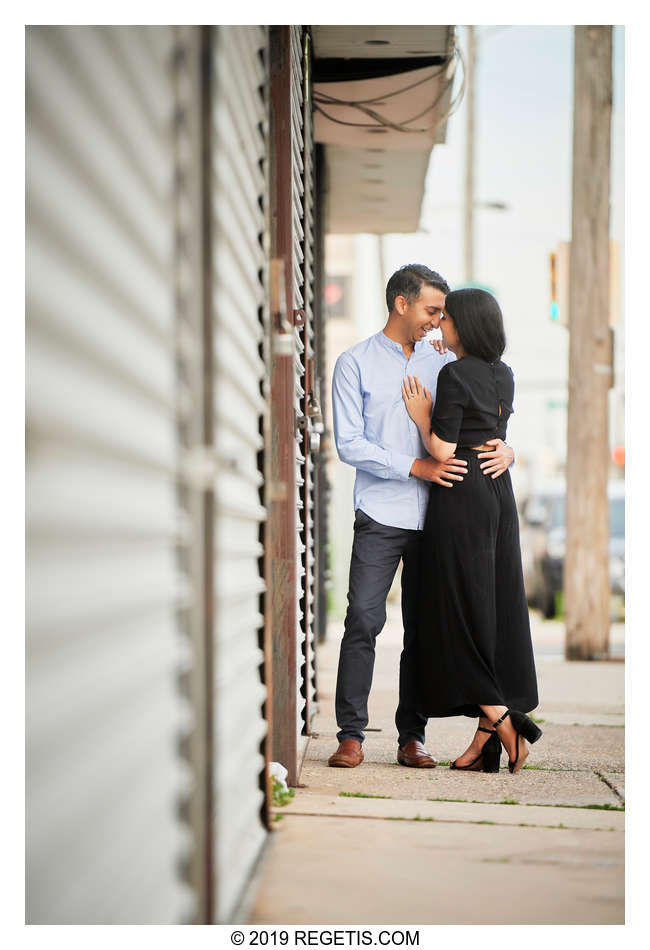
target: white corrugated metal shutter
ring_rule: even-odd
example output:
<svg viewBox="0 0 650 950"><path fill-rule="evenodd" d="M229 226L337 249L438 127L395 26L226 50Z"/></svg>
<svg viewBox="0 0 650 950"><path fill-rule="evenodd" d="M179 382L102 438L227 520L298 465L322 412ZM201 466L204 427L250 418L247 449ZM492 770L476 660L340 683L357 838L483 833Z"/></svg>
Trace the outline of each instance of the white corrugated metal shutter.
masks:
<svg viewBox="0 0 650 950"><path fill-rule="evenodd" d="M191 580L192 596L178 615L179 628L191 645L191 656L180 672L179 681L181 688L191 701L194 712L192 725L180 747L192 770L193 782L182 808L182 814L192 829L194 846L183 868L196 893L195 923L211 922L212 888L210 835L211 821L209 815L213 792L210 779L212 756L209 724L211 697L208 688L211 654L206 622L206 501L204 437L204 287L202 138L203 134L201 28L190 26L175 26L172 62L175 101L173 142L175 231L174 284L176 311L177 434L180 469L177 487L179 513L181 518L178 549L179 569Z"/></svg>
<svg viewBox="0 0 650 950"><path fill-rule="evenodd" d="M215 491L215 801L216 920L227 921L236 906L266 835L260 814L265 795L260 786L265 763L260 746L267 730L261 709L267 693L259 675L264 658L259 642L264 619L260 611L260 596L266 588L258 563L264 552L258 536L266 514L259 497L263 479L258 467L258 454L263 448L259 419L267 412L261 389L266 370L260 350L265 336L265 178L263 168L267 144L267 114L265 101L267 29L259 26L219 27L214 31L213 134L213 283L215 379L214 402L214 441L218 470Z"/></svg>
<svg viewBox="0 0 650 950"><path fill-rule="evenodd" d="M293 305L294 311L303 310L304 214L303 200L304 190L304 147L303 130L304 122L303 99L302 32L300 26L290 26L290 63L291 85L290 93L291 111L291 178ZM306 714L306 704L304 655L306 646L305 629L305 603L304 599L306 571L304 561L306 555L304 492L305 487L303 442L298 425L296 425L295 465L297 490L296 495L297 514L296 521L296 670L297 674L296 695L296 725L298 737L303 732ZM294 408L297 422L304 416L305 390L305 348L302 327L296 324L294 331L295 335L294 361L295 365Z"/></svg>
<svg viewBox="0 0 650 950"><path fill-rule="evenodd" d="M194 919L195 896L178 875L191 850L190 829L178 818L192 778L176 747L190 725L190 705L179 693L177 675L191 660L181 616L188 605L189 581L178 555L186 525L177 494L178 444L174 266L173 31L168 27L40 27L28 29L27 64L28 309L27 398L28 633L27 732L27 920L33 923L174 923Z"/></svg>
<svg viewBox="0 0 650 950"><path fill-rule="evenodd" d="M307 420L313 382L309 379L314 357L313 299L313 250L314 228L313 174L314 150L311 103L305 92L309 82L304 65L309 61L309 36L300 26L291 26L291 113L292 161L292 247L294 310L302 310L302 317L295 328L295 408L297 420ZM296 650L298 675L297 692L297 729L299 735L307 728L315 710L314 617L314 526L313 462L311 457L309 424L296 427L297 539L297 591Z"/></svg>
<svg viewBox="0 0 650 950"><path fill-rule="evenodd" d="M305 187L305 166L304 162L305 144L303 133L305 121L303 75L302 27L290 27L291 42L290 50L291 64L291 183L293 302L294 310L303 310L303 315L295 328L296 343L294 351L295 370L294 405L297 421L305 417L306 392L305 385L306 354L304 305L305 217L304 199ZM307 645L306 631L309 621L307 569L308 558L309 508L304 506L308 488L307 457L305 440L296 424L296 532L296 670L297 674L296 695L296 728L300 737L307 720L307 694L309 678L305 664Z"/></svg>
<svg viewBox="0 0 650 950"><path fill-rule="evenodd" d="M309 418L317 388L315 374L316 353L315 349L314 287L315 283L314 260L315 224L314 165L315 161L311 95L311 41L309 33L305 32L303 36L303 83L305 98L303 106L304 122L304 234L303 290L305 318L303 336L308 381L305 410ZM306 511L303 542L306 548L305 557L305 579L304 596L306 607L306 616L304 621L306 658L305 669L306 723L308 727L316 711L315 628L315 557L315 480L313 450L311 443L312 431L311 426L304 430L303 453L305 457L304 476L304 503Z"/></svg>

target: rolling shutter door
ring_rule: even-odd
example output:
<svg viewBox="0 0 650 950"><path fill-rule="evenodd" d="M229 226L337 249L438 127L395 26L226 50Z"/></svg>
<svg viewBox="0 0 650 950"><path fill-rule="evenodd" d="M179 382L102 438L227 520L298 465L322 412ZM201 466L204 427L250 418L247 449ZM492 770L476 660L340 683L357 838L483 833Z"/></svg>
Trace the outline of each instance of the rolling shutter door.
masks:
<svg viewBox="0 0 650 950"><path fill-rule="evenodd" d="M192 921L196 912L195 895L178 877L192 850L190 828L179 818L191 787L191 773L176 748L191 726L191 707L178 690L178 671L192 662L182 617L190 601L190 582L179 553L188 524L179 502L174 257L172 28L40 27L28 29L27 187L28 429L27 467L28 591L27 620L27 920L32 923L170 923Z"/></svg>
<svg viewBox="0 0 650 950"><path fill-rule="evenodd" d="M214 447L216 459L214 561L215 588L214 647L215 681L215 804L216 920L227 921L235 908L267 835L262 820L264 758L260 750L267 727L261 711L267 694L260 675L264 657L259 641L264 624L259 601L266 587L260 569L260 526L267 515L259 497L263 481L257 458L264 446L259 424L267 409L262 389L266 371L262 349L267 329L264 196L265 188L264 164L267 145L267 115L265 102L267 29L255 26L215 28L214 32L212 116L213 220Z"/></svg>
<svg viewBox="0 0 650 950"><path fill-rule="evenodd" d="M205 563L206 527L203 455L204 405L203 277L201 142L202 131L201 90L201 29L193 26L175 26L172 65L174 88L174 206L175 228L174 281L176 308L177 433L180 468L177 490L181 521L177 554L180 569L192 582L192 596L178 615L179 627L191 645L192 654L181 670L179 680L183 693L191 699L194 715L191 728L184 737L181 748L191 767L193 779L191 792L183 803L183 814L193 830L194 847L183 870L196 891L197 904L194 923L210 923L213 904L211 890L211 822L209 814L213 792L209 778L212 759L210 731L208 727L211 705L208 683L211 666L206 632Z"/></svg>
<svg viewBox="0 0 650 950"><path fill-rule="evenodd" d="M314 256L315 233L314 168L315 159L311 96L311 42L309 33L303 32L303 80L304 100L303 104L304 170L304 234L303 289L305 318L303 332L303 342L305 347L306 395L303 417L310 421L303 431L304 478L303 503L306 514L303 535L305 566L304 590L305 612L304 624L305 640L305 695L306 703L305 720L307 732L316 710L315 634L316 622L316 555L315 544L316 502L314 454L319 449L312 443L313 433L313 410L317 399L315 319L314 308L315 267Z"/></svg>
<svg viewBox="0 0 650 950"><path fill-rule="evenodd" d="M297 732L309 731L309 723L315 711L314 601L314 484L310 437L309 411L313 394L314 333L313 320L313 250L314 228L313 174L314 148L310 98L305 94L309 80L305 67L309 54L309 35L300 27L293 25L290 29L292 182L292 262L294 295L293 306L297 315L295 321L295 383L297 520L296 558L297 600L296 628L297 686Z"/></svg>
<svg viewBox="0 0 650 950"><path fill-rule="evenodd" d="M303 131L304 120L303 103L302 27L290 26L290 56L291 159L292 279L294 312L303 311L295 319L294 376L294 407L296 422L295 458L296 498L296 693L296 721L297 737L301 735L306 719L305 631L306 609L305 599L306 579L305 559L307 551L305 528L308 516L305 506L305 464L304 443L298 423L304 416L305 395L305 359L303 294L304 230L303 224L304 218L303 198L304 194Z"/></svg>

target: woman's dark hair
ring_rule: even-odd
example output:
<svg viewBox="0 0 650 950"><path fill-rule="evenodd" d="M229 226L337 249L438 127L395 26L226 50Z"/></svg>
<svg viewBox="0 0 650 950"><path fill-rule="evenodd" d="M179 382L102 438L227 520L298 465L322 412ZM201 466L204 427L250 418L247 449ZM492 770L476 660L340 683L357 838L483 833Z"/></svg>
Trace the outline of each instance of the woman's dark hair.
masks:
<svg viewBox="0 0 650 950"><path fill-rule="evenodd" d="M453 291L446 296L444 309L453 319L460 343L467 354L491 362L497 361L505 350L506 342L502 313L497 301L489 292L475 288L467 288Z"/></svg>
<svg viewBox="0 0 650 950"><path fill-rule="evenodd" d="M388 282L386 289L386 301L389 314L393 311L396 296L403 296L411 304L420 296L422 285L427 284L436 288L445 294L449 293L449 286L440 274L431 270L424 265L415 264L403 266L392 275Z"/></svg>

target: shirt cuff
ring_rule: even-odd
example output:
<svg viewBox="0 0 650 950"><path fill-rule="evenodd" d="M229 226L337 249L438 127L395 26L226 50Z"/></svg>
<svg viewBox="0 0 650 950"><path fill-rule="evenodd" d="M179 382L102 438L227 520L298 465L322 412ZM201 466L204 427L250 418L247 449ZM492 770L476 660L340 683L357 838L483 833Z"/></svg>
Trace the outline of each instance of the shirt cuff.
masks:
<svg viewBox="0 0 650 950"><path fill-rule="evenodd" d="M409 456L396 453L392 453L391 465L398 478L404 480L408 480L411 468L416 457Z"/></svg>

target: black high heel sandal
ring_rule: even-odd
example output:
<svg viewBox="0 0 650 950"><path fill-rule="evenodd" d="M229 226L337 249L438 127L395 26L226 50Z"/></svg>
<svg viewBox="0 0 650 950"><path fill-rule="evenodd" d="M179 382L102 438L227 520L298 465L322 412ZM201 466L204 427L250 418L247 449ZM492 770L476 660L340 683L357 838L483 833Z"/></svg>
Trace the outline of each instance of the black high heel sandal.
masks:
<svg viewBox="0 0 650 950"><path fill-rule="evenodd" d="M479 754L472 762L467 765L461 766L456 765L456 760L450 764L450 769L480 771L493 773L499 771L499 766L501 751L501 742L495 730L485 728L478 726L477 731L485 732L490 734L490 738L485 742Z"/></svg>
<svg viewBox="0 0 650 950"><path fill-rule="evenodd" d="M529 753L526 743L522 741L520 751L520 737L532 744L542 736L542 730L526 715L516 710L507 709L505 713L493 724L495 730L509 716L516 733L516 755L514 760L509 760L508 768L511 774L518 772L522 767Z"/></svg>

